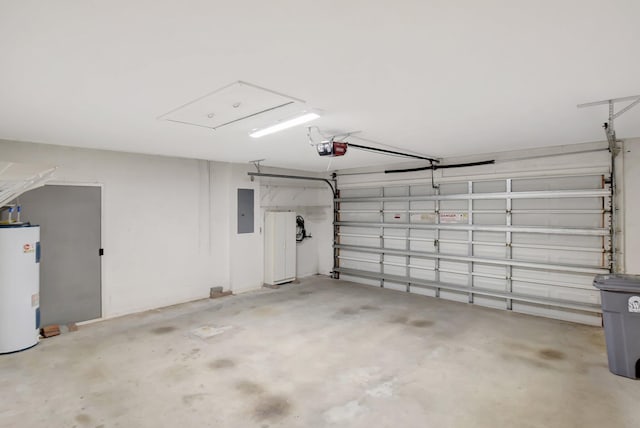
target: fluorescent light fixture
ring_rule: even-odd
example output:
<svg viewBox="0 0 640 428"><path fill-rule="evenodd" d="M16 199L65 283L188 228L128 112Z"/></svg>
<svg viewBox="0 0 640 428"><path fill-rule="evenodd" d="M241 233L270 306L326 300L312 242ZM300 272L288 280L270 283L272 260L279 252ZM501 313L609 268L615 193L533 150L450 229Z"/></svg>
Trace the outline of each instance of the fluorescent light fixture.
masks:
<svg viewBox="0 0 640 428"><path fill-rule="evenodd" d="M258 138L267 135L275 133L280 131L286 129L299 125L303 124L316 119L320 117L320 115L314 112L306 112L306 113L288 120L283 121L273 125L254 131L248 135L253 138Z"/></svg>

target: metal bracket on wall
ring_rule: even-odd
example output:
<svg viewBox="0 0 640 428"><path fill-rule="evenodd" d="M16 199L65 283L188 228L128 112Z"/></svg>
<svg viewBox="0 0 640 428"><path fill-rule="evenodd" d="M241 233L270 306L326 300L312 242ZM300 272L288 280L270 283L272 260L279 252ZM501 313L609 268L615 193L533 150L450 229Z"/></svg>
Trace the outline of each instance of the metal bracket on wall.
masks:
<svg viewBox="0 0 640 428"><path fill-rule="evenodd" d="M248 162L254 165L257 171L257 173L261 173L260 167L261 167L260 163L266 159L260 159L256 160L253 160ZM255 179L255 177L251 175L250 180L253 182Z"/></svg>
<svg viewBox="0 0 640 428"><path fill-rule="evenodd" d="M604 105L608 105L609 110L608 117L608 121L603 124L611 152L613 153L616 149L615 145L616 139L614 123L614 120L640 103L640 95L635 95L626 97L612 99L586 103L577 105L578 108L583 108ZM615 103L628 102L631 103L617 112L615 112Z"/></svg>

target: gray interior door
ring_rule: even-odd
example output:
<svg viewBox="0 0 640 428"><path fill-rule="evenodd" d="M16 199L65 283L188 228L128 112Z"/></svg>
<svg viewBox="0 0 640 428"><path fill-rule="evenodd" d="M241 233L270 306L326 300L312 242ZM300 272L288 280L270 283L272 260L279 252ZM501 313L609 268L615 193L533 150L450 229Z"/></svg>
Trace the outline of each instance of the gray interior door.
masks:
<svg viewBox="0 0 640 428"><path fill-rule="evenodd" d="M24 193L19 199L22 209L22 219L41 226L40 299L42 325L63 324L101 318L101 263L100 259L101 237L101 188L94 186L70 186L49 185Z"/></svg>

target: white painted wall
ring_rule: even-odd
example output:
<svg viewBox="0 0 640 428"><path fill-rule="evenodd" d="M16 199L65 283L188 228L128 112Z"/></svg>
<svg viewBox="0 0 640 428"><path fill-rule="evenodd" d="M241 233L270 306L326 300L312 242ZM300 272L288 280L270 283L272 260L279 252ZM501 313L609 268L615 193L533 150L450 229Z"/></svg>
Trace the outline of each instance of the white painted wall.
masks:
<svg viewBox="0 0 640 428"><path fill-rule="evenodd" d="M292 209L304 215L311 238L298 246L298 276L317 273L329 274L332 267L332 196L324 184L261 179L251 182L246 174L254 166L63 147L0 140L0 159L21 162L41 162L58 166L55 181L65 183L99 183L103 185L103 244L106 254L103 260L103 316L108 317L164 306L207 296L210 287L219 286L239 292L260 288L263 278L263 252L262 231L264 209ZM577 149L602 147L602 143L583 146L568 146L530 151L525 154L567 153L561 157L509 161L500 165L477 167L464 173L478 177L492 177L526 175L528 171L572 171L578 174L585 169L606 171L607 165L603 151L578 155L568 153ZM628 273L640 273L640 191L640 139L625 142L622 160L624 165L622 207L626 267ZM237 188L253 188L255 192L255 234L237 235L236 210ZM343 185L357 186L398 179L380 174L369 176L354 176L341 178ZM438 181L456 180L456 170L436 174ZM404 175L401 181L425 181L423 174ZM498 154L504 158L524 154L515 152ZM473 160L466 158L451 161ZM292 172L272 170L268 172Z"/></svg>
<svg viewBox="0 0 640 428"><path fill-rule="evenodd" d="M0 159L21 162L43 162L59 166L54 179L58 183L99 183L103 185L103 213L102 232L105 255L102 261L103 279L102 283L103 317L110 317L206 297L211 286L221 286L239 293L262 286L262 241L258 183L252 183L246 175L248 168L244 165L83 149L0 140ZM236 217L238 187L256 189L255 234L238 235Z"/></svg>
<svg viewBox="0 0 640 428"><path fill-rule="evenodd" d="M297 277L299 278L320 273L329 275L333 266L332 254L333 234L332 222L333 218L332 192L326 184L320 182L279 179L260 178L261 196L260 204L263 218L266 211L292 211L303 216L307 233L313 236L297 244ZM301 175L312 175L298 171L269 169L268 172L273 173Z"/></svg>
<svg viewBox="0 0 640 428"><path fill-rule="evenodd" d="M225 289L230 289L231 280L230 263L231 259L230 254L230 248L231 234L230 227L231 217L236 214L231 211L230 201L231 199L231 185L232 181L231 170L231 164L227 163L213 163L212 161L210 181L212 224L210 234L211 238L212 256L211 264L220 271L215 272L214 281L217 280L214 286L221 286Z"/></svg>

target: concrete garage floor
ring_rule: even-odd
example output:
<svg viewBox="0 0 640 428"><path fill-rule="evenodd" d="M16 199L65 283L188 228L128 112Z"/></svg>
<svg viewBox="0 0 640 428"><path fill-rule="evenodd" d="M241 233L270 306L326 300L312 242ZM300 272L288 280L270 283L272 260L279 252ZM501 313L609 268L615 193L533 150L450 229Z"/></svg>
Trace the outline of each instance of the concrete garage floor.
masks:
<svg viewBox="0 0 640 428"><path fill-rule="evenodd" d="M0 427L15 427L351 427L637 427L640 422L640 383L608 373L602 329L367 287L317 276L293 285L215 300L203 300L84 326L80 331L45 340L32 350L0 357Z"/></svg>

